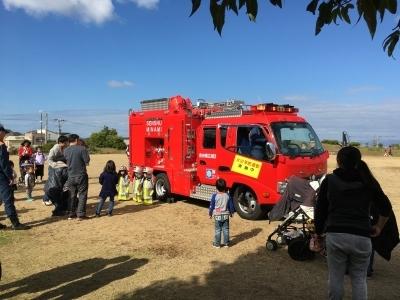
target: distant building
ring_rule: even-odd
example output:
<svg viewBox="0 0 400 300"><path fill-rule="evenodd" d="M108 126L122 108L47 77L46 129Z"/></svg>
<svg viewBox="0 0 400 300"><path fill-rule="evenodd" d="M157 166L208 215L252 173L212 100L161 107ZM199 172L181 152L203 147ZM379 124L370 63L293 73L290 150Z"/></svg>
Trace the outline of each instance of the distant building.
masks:
<svg viewBox="0 0 400 300"><path fill-rule="evenodd" d="M23 135L7 135L4 140L5 144L7 147L9 151L13 149L18 149L21 144L25 139L25 136Z"/></svg>
<svg viewBox="0 0 400 300"><path fill-rule="evenodd" d="M10 133L12 134L6 136L4 140L5 144L7 147L9 151L11 151L19 148L19 147L24 140L29 140L32 144L33 148L41 145L45 143L45 138L46 130L42 130L38 129L38 130L29 131L24 134L17 135L17 133ZM57 132L49 131L48 129L47 134L47 141L57 141L58 137L59 136Z"/></svg>
<svg viewBox="0 0 400 300"><path fill-rule="evenodd" d="M45 137L46 133L45 129L42 130L38 129L32 131L26 132L24 138L31 141L33 147L34 146L38 146L44 144L46 139ZM58 133L51 131L47 130L47 141L56 141L58 138Z"/></svg>

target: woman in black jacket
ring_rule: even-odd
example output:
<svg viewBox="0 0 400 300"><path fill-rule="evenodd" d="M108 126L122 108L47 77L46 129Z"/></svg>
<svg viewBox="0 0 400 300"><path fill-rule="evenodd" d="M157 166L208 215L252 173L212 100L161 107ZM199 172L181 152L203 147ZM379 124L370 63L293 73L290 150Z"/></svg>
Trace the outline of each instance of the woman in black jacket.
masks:
<svg viewBox="0 0 400 300"><path fill-rule="evenodd" d="M338 168L334 170L333 174L329 174L323 182L318 196L315 213L316 234L319 236L326 232L326 242L329 277L329 299L343 299L343 286L344 277L347 266L351 278L353 299L367 299L367 270L372 249L371 238L379 235L386 222L391 211L391 204L378 183L369 170L367 164L361 160L361 152L356 147L344 147L337 153L337 160ZM370 209L372 203L379 213L377 224L370 226Z"/></svg>

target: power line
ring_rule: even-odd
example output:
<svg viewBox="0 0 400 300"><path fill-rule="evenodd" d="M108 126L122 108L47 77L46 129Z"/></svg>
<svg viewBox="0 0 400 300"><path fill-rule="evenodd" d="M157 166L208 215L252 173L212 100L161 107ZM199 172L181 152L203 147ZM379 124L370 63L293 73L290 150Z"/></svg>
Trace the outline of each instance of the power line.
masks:
<svg viewBox="0 0 400 300"><path fill-rule="evenodd" d="M59 136L61 136L62 128L62 123L66 121L66 120L60 118L56 118L52 120L55 121L58 123L58 132Z"/></svg>

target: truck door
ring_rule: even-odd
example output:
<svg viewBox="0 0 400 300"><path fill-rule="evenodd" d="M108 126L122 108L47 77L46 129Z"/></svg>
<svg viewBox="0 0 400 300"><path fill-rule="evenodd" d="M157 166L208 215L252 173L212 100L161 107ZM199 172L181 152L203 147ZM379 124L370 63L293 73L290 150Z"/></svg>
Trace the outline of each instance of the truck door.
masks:
<svg viewBox="0 0 400 300"><path fill-rule="evenodd" d="M218 175L217 172L217 153L216 149L217 145L217 130L216 126L208 126L206 127L200 127L199 130L197 144L198 153L197 158L197 172L200 182L204 184L214 185Z"/></svg>

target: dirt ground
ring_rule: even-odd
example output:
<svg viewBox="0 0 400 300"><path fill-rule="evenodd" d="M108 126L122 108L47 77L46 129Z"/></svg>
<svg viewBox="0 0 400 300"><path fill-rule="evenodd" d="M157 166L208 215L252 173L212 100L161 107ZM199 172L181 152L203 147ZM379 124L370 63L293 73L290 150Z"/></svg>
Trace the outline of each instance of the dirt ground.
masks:
<svg viewBox="0 0 400 300"><path fill-rule="evenodd" d="M175 203L159 203L150 207L136 206L131 202L117 202L113 217L93 218L99 187L98 176L107 160L112 158L118 166L126 162L126 155L93 155L89 170L90 181L87 213L92 218L81 222L60 217L51 217L51 207L44 206L41 200L43 184L37 184L34 192L35 202L25 202L23 189L16 193L16 205L22 222L32 225L32 229L27 231L14 231L8 230L0 232L0 257L3 268L3 277L0 283L0 299L235 299L326 299L327 269L325 259L320 256L310 262L296 262L289 257L285 248L281 248L274 252L267 252L265 248L266 237L277 226L277 222L241 220L236 214L231 223L232 247L219 249L212 248L213 222L207 216L207 203L200 201L179 201ZM376 260L374 276L368 282L370 299L398 299L400 292L400 247L396 247L390 264L378 256ZM398 184L400 173L400 158L388 157L365 157L367 162L392 202L398 220L400 220L400 196ZM346 296L349 297L350 285L346 278ZM335 166L334 157L329 160L330 170ZM8 220L4 221L3 207L0 219L9 225Z"/></svg>

